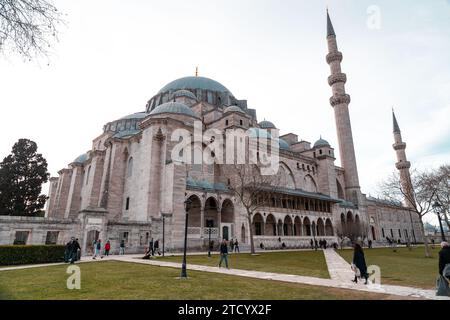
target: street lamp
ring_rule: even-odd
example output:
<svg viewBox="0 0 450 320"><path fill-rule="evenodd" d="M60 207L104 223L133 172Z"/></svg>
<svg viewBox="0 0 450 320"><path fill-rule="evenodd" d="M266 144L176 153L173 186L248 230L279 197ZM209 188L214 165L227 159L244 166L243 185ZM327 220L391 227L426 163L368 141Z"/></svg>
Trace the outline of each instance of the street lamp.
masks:
<svg viewBox="0 0 450 320"><path fill-rule="evenodd" d="M184 202L185 208L185 217L186 215L185 222L185 228L184 247L183 260L181 274L180 278L187 278L186 263L187 240L188 217L188 214L190 210L192 205L192 201L189 199L188 199Z"/></svg>
<svg viewBox="0 0 450 320"><path fill-rule="evenodd" d="M435 211L438 217L439 224L441 233L442 241L444 241L445 243L446 240L444 232L441 218L440 211L442 207L440 203L436 201L435 201L432 207Z"/></svg>

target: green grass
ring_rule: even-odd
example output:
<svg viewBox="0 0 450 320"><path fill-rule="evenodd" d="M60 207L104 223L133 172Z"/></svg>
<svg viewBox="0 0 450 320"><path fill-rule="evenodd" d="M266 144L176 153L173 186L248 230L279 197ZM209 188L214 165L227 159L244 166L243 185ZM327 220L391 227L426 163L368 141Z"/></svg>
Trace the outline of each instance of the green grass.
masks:
<svg viewBox="0 0 450 320"><path fill-rule="evenodd" d="M288 252L275 252L263 253L253 256L246 253L228 255L230 268L236 269L261 271L297 275L325 278L330 278L327 267L326 261L322 251L292 251ZM187 256L187 263L191 264L213 266L217 266L221 257L214 255L210 258L205 255L200 256ZM156 258L164 261L177 262L182 262L182 256L172 256L174 257Z"/></svg>
<svg viewBox="0 0 450 320"><path fill-rule="evenodd" d="M81 269L81 290L67 290L66 281L69 275L65 273L67 266L53 266L22 270L0 271L0 299L45 300L55 299L62 300L80 300L84 299L115 300L144 299L183 300L188 299L199 300L203 299L214 300L248 299L253 300L283 300L318 299L322 300L337 299L399 299L393 296L330 288L287 283L202 272L188 271L189 280L176 279L180 273L180 269L157 267L153 266L121 262L105 261L78 264Z"/></svg>
<svg viewBox="0 0 450 320"><path fill-rule="evenodd" d="M381 269L381 278L382 284L390 284L417 287L427 289L431 289L435 288L436 279L438 275L438 248L430 249L432 257L426 259L423 247L416 247L410 251L406 248L397 248L397 252L393 252L393 249L387 248L365 249L364 252L367 265L378 265ZM353 250L340 250L339 253L345 260L351 263L353 256Z"/></svg>

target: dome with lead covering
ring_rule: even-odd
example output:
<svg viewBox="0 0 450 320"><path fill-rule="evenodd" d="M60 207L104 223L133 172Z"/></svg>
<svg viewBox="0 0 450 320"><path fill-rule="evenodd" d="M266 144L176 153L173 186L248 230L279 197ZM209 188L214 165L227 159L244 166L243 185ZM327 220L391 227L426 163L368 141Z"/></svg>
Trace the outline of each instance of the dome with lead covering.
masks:
<svg viewBox="0 0 450 320"><path fill-rule="evenodd" d="M260 122L259 125L262 129L276 129L275 125L272 122L264 120L265 121Z"/></svg>
<svg viewBox="0 0 450 320"><path fill-rule="evenodd" d="M319 140L315 142L314 147L314 148L325 147L330 147L330 146L329 142L321 138Z"/></svg>
<svg viewBox="0 0 450 320"><path fill-rule="evenodd" d="M179 114L186 115L192 117L198 118L196 114L187 106L184 104L177 102L169 102L162 104L157 107L152 111L151 110L150 115L165 114L163 113Z"/></svg>
<svg viewBox="0 0 450 320"><path fill-rule="evenodd" d="M192 89L192 90L199 89L219 92L223 92L231 94L231 92L224 86L220 83L214 80L204 77L192 76L190 77L186 77L175 80L171 82L162 88L159 92L160 93L171 91L185 90Z"/></svg>
<svg viewBox="0 0 450 320"><path fill-rule="evenodd" d="M245 114L245 113L240 107L236 106L229 106L231 107L227 107L224 111L224 113L236 112Z"/></svg>
<svg viewBox="0 0 450 320"><path fill-rule="evenodd" d="M87 161L88 155L87 157L87 153L86 153L84 154L83 154L77 157L73 162L73 163L77 163L82 164Z"/></svg>
<svg viewBox="0 0 450 320"><path fill-rule="evenodd" d="M194 100L197 100L197 98L191 91L185 90L179 90L172 94L170 98L172 99L180 97L187 97Z"/></svg>

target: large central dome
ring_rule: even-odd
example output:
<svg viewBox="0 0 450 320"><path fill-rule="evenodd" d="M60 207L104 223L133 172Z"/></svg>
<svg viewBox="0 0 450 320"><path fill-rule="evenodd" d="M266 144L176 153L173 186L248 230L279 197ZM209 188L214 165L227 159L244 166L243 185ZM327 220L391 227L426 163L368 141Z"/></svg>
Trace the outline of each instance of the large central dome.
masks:
<svg viewBox="0 0 450 320"><path fill-rule="evenodd" d="M175 80L171 82L162 88L158 93L164 93L164 92L181 90L190 89L192 90L199 89L212 91L228 93L232 95L230 91L224 86L220 83L214 80L204 77L193 76L191 77L186 77Z"/></svg>

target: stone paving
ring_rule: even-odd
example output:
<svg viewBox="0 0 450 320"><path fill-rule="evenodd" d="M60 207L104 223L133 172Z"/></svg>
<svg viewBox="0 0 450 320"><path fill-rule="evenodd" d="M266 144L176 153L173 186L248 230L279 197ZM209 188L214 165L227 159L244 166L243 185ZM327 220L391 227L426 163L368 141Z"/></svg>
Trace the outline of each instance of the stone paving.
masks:
<svg viewBox="0 0 450 320"><path fill-rule="evenodd" d="M274 273L248 270L230 269L188 264L188 275L191 270L196 271L216 273L267 280L304 284L309 285L348 289L376 293L394 295L401 297L410 297L422 299L441 300L450 300L450 297L437 297L434 290L428 290L409 287L389 285L365 285L361 282L355 284L351 280L355 277L348 263L332 249L326 249L324 253L329 272L331 279L327 279L304 276ZM118 261L181 269L181 263L170 262L158 260L143 260L141 255L117 255L94 260L90 257L83 257L80 262L111 261ZM11 267L0 268L0 272L3 271L61 265L64 263L58 263L54 264L47 264Z"/></svg>

